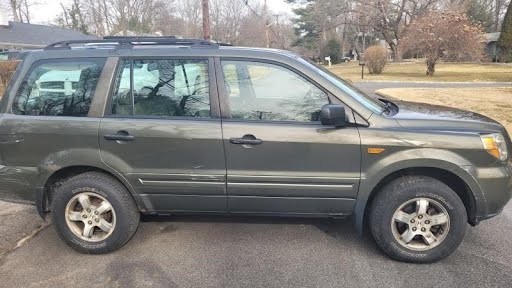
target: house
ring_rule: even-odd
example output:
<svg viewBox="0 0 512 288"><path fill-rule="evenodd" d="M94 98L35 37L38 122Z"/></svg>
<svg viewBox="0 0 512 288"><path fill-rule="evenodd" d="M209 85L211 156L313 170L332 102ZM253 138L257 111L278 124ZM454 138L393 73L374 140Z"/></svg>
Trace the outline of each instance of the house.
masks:
<svg viewBox="0 0 512 288"><path fill-rule="evenodd" d="M22 50L39 49L55 42L69 40L90 40L99 39L97 36L87 35L75 30L68 29L52 26L14 22L11 21L7 22L0 22L0 51L11 50Z"/></svg>
<svg viewBox="0 0 512 288"><path fill-rule="evenodd" d="M494 32L492 33L485 33L483 36L485 44L485 51L487 56L494 61L498 58L497 57L499 50L497 46L497 42L500 36L500 32Z"/></svg>

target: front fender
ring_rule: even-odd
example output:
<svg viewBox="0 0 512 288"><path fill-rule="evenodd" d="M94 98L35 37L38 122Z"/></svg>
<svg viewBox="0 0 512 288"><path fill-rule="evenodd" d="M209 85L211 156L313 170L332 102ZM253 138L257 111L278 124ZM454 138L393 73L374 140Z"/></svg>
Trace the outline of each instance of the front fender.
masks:
<svg viewBox="0 0 512 288"><path fill-rule="evenodd" d="M453 173L465 182L471 190L475 200L477 207L485 207L485 199L483 195L481 187L471 173L473 165L466 159L455 153L446 150L430 148L419 148L400 151L376 159L372 159L373 155L363 155L363 162L367 165L362 167L361 181L359 191L357 197L353 215L354 223L358 232L362 233L364 222L364 216L369 197L380 182L387 176L397 171L415 168L433 168L447 171Z"/></svg>

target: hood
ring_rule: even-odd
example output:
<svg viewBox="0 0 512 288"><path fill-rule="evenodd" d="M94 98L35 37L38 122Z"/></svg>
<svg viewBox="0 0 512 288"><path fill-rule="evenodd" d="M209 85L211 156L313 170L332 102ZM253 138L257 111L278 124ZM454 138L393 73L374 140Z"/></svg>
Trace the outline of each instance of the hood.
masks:
<svg viewBox="0 0 512 288"><path fill-rule="evenodd" d="M393 104L398 105L398 113L388 117L398 121L399 124L404 127L431 128L441 128L453 130L460 130L480 132L504 132L504 127L494 120L480 114L464 110L443 106L412 102L402 101L393 101Z"/></svg>

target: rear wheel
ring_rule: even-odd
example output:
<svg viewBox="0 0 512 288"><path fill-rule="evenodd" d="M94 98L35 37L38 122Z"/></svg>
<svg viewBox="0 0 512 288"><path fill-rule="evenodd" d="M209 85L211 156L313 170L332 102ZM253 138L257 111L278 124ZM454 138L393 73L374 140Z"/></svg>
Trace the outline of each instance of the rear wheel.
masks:
<svg viewBox="0 0 512 288"><path fill-rule="evenodd" d="M56 189L52 203L52 216L55 227L60 237L71 247L80 252L97 254L110 252L121 248L133 235L137 228L140 216L136 206L129 192L115 179L102 173L88 172L71 178Z"/></svg>
<svg viewBox="0 0 512 288"><path fill-rule="evenodd" d="M433 262L443 259L455 251L464 237L467 221L467 217L464 205L456 193L448 186L434 178L418 176L410 176L400 178L386 185L373 200L370 210L370 227L373 235L378 245L386 254L395 259L406 262L425 263Z"/></svg>

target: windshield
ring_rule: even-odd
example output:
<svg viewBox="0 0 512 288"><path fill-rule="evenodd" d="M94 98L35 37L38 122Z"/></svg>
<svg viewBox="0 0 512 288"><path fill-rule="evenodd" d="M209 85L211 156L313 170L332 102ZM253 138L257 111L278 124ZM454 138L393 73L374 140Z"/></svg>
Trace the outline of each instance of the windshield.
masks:
<svg viewBox="0 0 512 288"><path fill-rule="evenodd" d="M316 70L320 75L328 80L342 90L347 94L352 97L358 101L373 112L376 113L382 113L385 107L383 103L377 99L370 96L365 93L347 82L336 75L327 69L315 63L310 60L305 58L299 57L299 59L302 63L306 64Z"/></svg>

